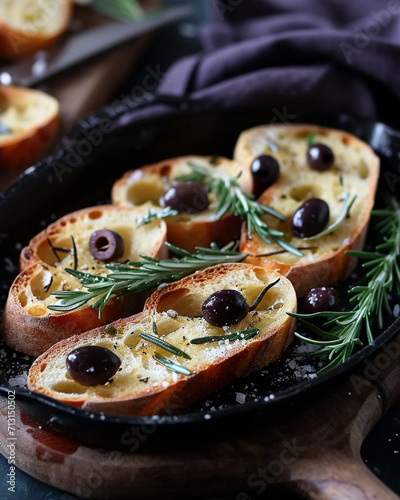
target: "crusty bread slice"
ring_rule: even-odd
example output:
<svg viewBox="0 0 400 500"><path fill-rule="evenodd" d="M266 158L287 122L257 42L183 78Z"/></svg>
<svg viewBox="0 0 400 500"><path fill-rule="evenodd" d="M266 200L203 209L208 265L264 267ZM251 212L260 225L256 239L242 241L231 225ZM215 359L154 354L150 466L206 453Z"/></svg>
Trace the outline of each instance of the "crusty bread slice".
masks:
<svg viewBox="0 0 400 500"><path fill-rule="evenodd" d="M223 157L218 157L211 166L210 161L211 157L195 156L184 156L170 159L127 172L114 185L112 189L112 202L119 205L147 206L148 210L161 211L159 200L172 185L177 177L191 173L190 162L202 166L215 168L215 172L235 178L240 174L239 182L242 189L248 192L251 187L251 177L248 171L243 172L238 163ZM166 219L167 227L167 238L170 243L192 252L197 246L208 247L213 242L223 245L240 236L241 220L229 213L218 220L213 219L218 204L211 192L209 196L210 204L206 210L193 214L181 214Z"/></svg>
<svg viewBox="0 0 400 500"><path fill-rule="evenodd" d="M69 25L71 19L73 8L73 0L38 0L34 1L30 0L2 0L0 3L0 57L8 59L19 59L32 54L52 44L65 32Z"/></svg>
<svg viewBox="0 0 400 500"><path fill-rule="evenodd" d="M59 103L55 98L41 91L13 86L0 86L0 123L7 132L2 131L0 135L0 170L25 168L32 164L45 153L53 141L57 132L59 117Z"/></svg>
<svg viewBox="0 0 400 500"><path fill-rule="evenodd" d="M63 340L38 358L31 367L28 378L28 388L64 402L91 410L121 415L149 415L170 413L186 406L239 377L259 369L278 358L291 341L295 323L286 313L296 311L296 296L290 281L274 271L248 264L221 264L190 276L154 292L148 300L142 313L112 323L115 331L111 334L100 328ZM120 368L108 383L103 385L85 386L75 381L66 369L66 359L69 353L76 348L89 345L106 347L118 356L122 362ZM279 282L268 291L255 311L249 313L241 322L226 329L215 327L205 321L201 315L201 306L205 299L217 290L234 289L242 293L251 305L261 290L279 278ZM244 330L255 327L261 331L250 340L222 341L204 344L190 344L191 339L213 335L223 335ZM153 321L156 322L159 337L190 355L191 359L184 359L138 337L140 333L153 334ZM191 371L190 375L179 374L169 370L151 357L155 352L175 363L179 363Z"/></svg>
<svg viewBox="0 0 400 500"><path fill-rule="evenodd" d="M94 231L106 228L119 233L123 239L125 249L123 255L115 261L138 260L141 253L158 258L165 258L168 254L165 246L166 228L164 221L153 221L150 225L137 227L136 221L144 215L141 208L102 205L80 210L62 217L32 239L27 247L22 250L20 261L21 272L17 277L11 287L5 308L2 327L3 336L7 344L17 350L30 355L38 355L60 340L140 311L149 293L142 293L111 300L105 305L100 320L98 316L98 310L91 307L94 299L78 309L67 312L57 312L49 310L48 306L58 301L50 292L62 290L74 290L83 289L78 279L67 273L64 268L74 268L74 255L71 234L74 238L77 249L77 269L92 274L106 275L109 271L104 268L104 262L95 259L89 250L89 238ZM70 251L52 250L49 239L53 247L65 249ZM61 260L57 261L56 253Z"/></svg>
<svg viewBox="0 0 400 500"><path fill-rule="evenodd" d="M305 296L312 287L329 285L346 278L355 266L356 260L348 256L345 252L363 247L371 211L374 201L379 174L379 160L369 145L347 132L310 125L275 125L256 127L245 131L241 134L236 145L234 156L245 168L249 169L254 158L262 154L268 154L274 156L280 164L280 175L278 180L261 195L260 202L271 206L287 217L286 222L281 222L269 216L264 216L270 227L283 231L286 240L296 247L315 247L304 251L302 258L287 252L269 257L250 257L248 261L275 268L291 280L299 296ZM358 196L351 209L350 216L331 234L309 241L294 237L291 231L291 220L294 213L308 198L321 198L329 205L330 213L329 226L337 219L341 211L346 193ZM334 165L326 171L317 171L310 168L306 162L307 138L311 133L315 133L313 143L323 143L330 147L335 155ZM281 249L277 244L267 245L256 234L249 238L245 224L242 229L240 249L255 256Z"/></svg>

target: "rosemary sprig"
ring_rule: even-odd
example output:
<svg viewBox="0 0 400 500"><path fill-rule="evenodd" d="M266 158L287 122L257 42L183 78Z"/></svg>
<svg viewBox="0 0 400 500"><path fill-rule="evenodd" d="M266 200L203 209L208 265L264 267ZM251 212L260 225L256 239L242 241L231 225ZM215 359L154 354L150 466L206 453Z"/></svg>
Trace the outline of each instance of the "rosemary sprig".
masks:
<svg viewBox="0 0 400 500"><path fill-rule="evenodd" d="M383 327L383 315L385 311L392 315L388 300L388 293L395 292L400 295L400 208L397 202L393 199L389 208L385 210L376 210L372 212L373 216L380 219L374 226L373 230L379 234L381 241L376 247L376 252L358 251L347 251L348 254L365 261L362 266L367 271L364 277L358 281L356 285L349 290L350 298L353 307L350 311L338 312L333 311L310 314L289 314L297 318L313 333L322 339L315 339L296 333L297 337L308 343L320 346L317 350L309 354L315 356L328 355L329 362L319 373L325 372L345 361L351 356L355 345L362 345L362 336L365 331L368 344L374 341L371 325L371 317L376 317L379 328ZM326 322L320 328L312 323L313 318L326 318Z"/></svg>
<svg viewBox="0 0 400 500"><path fill-rule="evenodd" d="M285 250L300 257L303 255L299 250L284 240L282 237L284 233L271 228L267 224L261 217L267 214L280 220L285 221L285 217L274 209L255 200L253 195L242 190L239 185L238 178L228 176L215 171L211 168L191 162L187 162L193 171L185 175L179 176L176 180L180 182L193 182L204 183L207 187L209 191L214 193L218 203L214 219L217 220L221 219L226 213L231 212L247 223L247 230L250 238L255 231L261 239L269 245L274 241Z"/></svg>
<svg viewBox="0 0 400 500"><path fill-rule="evenodd" d="M140 333L139 336L144 340L154 344L155 345L179 357L183 357L190 360L192 358L188 354L177 347L165 341L159 337L154 335L144 334L146 333Z"/></svg>
<svg viewBox="0 0 400 500"><path fill-rule="evenodd" d="M164 366L171 371L182 374L187 375L191 375L191 371L185 367L177 363L175 363L170 360L169 359L162 356L157 353L156 352L153 356L153 357L156 361Z"/></svg>
<svg viewBox="0 0 400 500"><path fill-rule="evenodd" d="M47 306L50 310L62 312L70 311L80 307L94 298L98 299L92 304L93 308L99 307L99 317L101 317L102 309L111 296L122 296L155 288L161 284L175 281L195 272L220 263L232 263L244 261L248 254L237 252L233 242L220 249L215 243L209 248L198 247L193 254L167 243L168 248L179 258L159 260L142 255L142 260L125 264L113 263L104 265L111 273L106 276L93 275L82 271L66 268L67 272L78 279L87 290L57 291L51 292L60 302Z"/></svg>
<svg viewBox="0 0 400 500"><path fill-rule="evenodd" d="M302 238L304 240L311 240L319 238L331 233L337 229L341 225L344 220L349 214L352 207L358 195L354 195L350 200L350 192L347 192L344 199L341 211L338 217L335 222L334 222L329 226L321 232L313 236Z"/></svg>
<svg viewBox="0 0 400 500"><path fill-rule="evenodd" d="M161 210L162 211L154 212L150 209L148 213L144 216L137 219L137 225L139 226L148 224L154 220L157 219L163 219L169 217L178 215L180 213L176 210L169 208L171 207L166 207Z"/></svg>
<svg viewBox="0 0 400 500"><path fill-rule="evenodd" d="M242 331L234 333L223 335L208 336L196 338L190 341L191 344L202 344L223 341L227 340L231 342L239 339L242 340L248 340L259 334L260 330L258 329L247 329Z"/></svg>

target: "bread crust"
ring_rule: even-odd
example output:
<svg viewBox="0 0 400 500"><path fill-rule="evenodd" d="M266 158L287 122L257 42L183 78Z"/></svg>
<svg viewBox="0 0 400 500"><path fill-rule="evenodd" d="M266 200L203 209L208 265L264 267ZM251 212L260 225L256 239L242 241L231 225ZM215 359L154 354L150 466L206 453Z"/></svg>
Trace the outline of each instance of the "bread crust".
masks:
<svg viewBox="0 0 400 500"><path fill-rule="evenodd" d="M288 226L283 227L276 223L275 228L282 229L285 233L285 239L297 246L312 246L319 247L324 250L317 250L317 257L313 258L311 251L306 251L304 257L292 262L285 261L280 255L268 257L258 257L258 255L279 249L278 245L267 245L256 235L249 237L246 225L242 226L240 250L251 254L247 261L277 269L292 282L299 297L305 296L311 288L330 285L344 279L354 270L357 260L347 255L346 250L359 250L363 248L374 202L380 167L378 158L367 144L347 132L310 125L275 125L256 127L242 133L235 148L235 158L243 164L246 168L250 168L252 160L261 153L260 148L264 138L283 135L293 136L304 142L310 133L316 132L319 138L315 142L331 140L353 152L357 151L360 158L360 165L353 167L362 173L346 172L345 165L335 165L338 175L342 175L346 184L346 177L353 175L356 183L356 174L359 177L368 171L368 175L363 180L363 188L355 187L356 202L351 212L351 217L356 209L356 224L346 236L341 238L335 236L306 241L293 237ZM259 202L272 206L279 211L285 210L284 202L279 201L283 193L285 197L285 203L289 203L287 179L291 179L293 183L292 187L298 189L302 184L301 178L304 167L298 167L300 161L306 162L297 158L289 168L281 161L281 177L259 197ZM329 172L312 171L314 185L320 187L321 199L330 188ZM268 152L280 160L279 153ZM298 207L307 198L297 200ZM288 168L292 169L293 173L287 175ZM361 165L362 161L366 163L365 167ZM367 168L364 173L360 168ZM305 176L311 174L304 172ZM274 222L268 217L268 221Z"/></svg>
<svg viewBox="0 0 400 500"><path fill-rule="evenodd" d="M58 128L59 112L59 102L48 94L35 90L11 86L2 86L0 89L0 101L4 104L5 108L13 108L18 109L25 106L27 107L32 106L41 110L42 114L37 113L34 120L26 126L20 130L15 131L9 134L0 135L0 169L17 169L27 167L44 154L54 140Z"/></svg>
<svg viewBox="0 0 400 500"><path fill-rule="evenodd" d="M10 289L2 320L2 331L5 342L11 347L26 354L37 356L62 339L111 322L121 317L129 316L141 310L151 291L146 291L123 297L110 299L103 309L101 319L98 318L98 309L93 309L90 303L70 312L53 312L47 309L48 291L41 300L39 299L36 282L43 273L49 273L54 281L60 272L66 278L67 274L54 265L55 256L51 252L47 238L56 239L67 230L75 226L74 232L81 231L83 222L89 223L92 216L98 225L112 216L118 218L124 216L125 223L133 223L143 212L132 207L117 207L110 205L102 205L77 211L66 215L32 238L28 246L22 250L20 261L21 272L16 278ZM166 228L163 221L156 221L157 229L148 247L148 255L155 258L166 258L167 250L165 246ZM78 246L78 254L84 254L84 250ZM59 278L57 290L63 284Z"/></svg>
<svg viewBox="0 0 400 500"><path fill-rule="evenodd" d="M136 325L142 325L148 316L156 312L160 313L169 308L171 303L177 303L178 307L185 307L184 301L193 293L205 286L208 292L228 279L227 284L232 283L232 275L242 276L247 272L249 277L254 275L266 285L280 277L279 290L269 300L273 302L278 295L284 293L285 303L276 323L271 319L270 328L248 341L240 341L226 353L210 361L207 357L201 358L199 363L189 376L179 374L174 380L170 375L154 384L150 389L144 384L142 389L130 394L104 398L95 394L69 397L48 387L41 385L47 367L58 355L64 359L71 350L77 346L94 344L104 341L105 335L102 328L97 328L82 335L63 340L37 359L29 372L28 385L30 389L89 410L121 415L150 415L170 413L187 406L238 377L246 375L277 359L291 342L296 321L285 313L296 311L296 295L290 282L275 271L248 264L221 264L192 275L153 293L147 301L143 312L135 316L117 321L112 324L117 330L126 329L133 331ZM186 335L190 335L190 325L185 329ZM262 315L262 326L268 324ZM182 348L189 349L187 342ZM114 383L118 383L117 376Z"/></svg>
<svg viewBox="0 0 400 500"><path fill-rule="evenodd" d="M118 205L141 204L148 201L152 202L153 208L157 207L159 197L163 195L166 187L170 185L179 164L187 162L208 162L212 158L207 156L203 157L190 155L173 158L143 167L137 170L126 172L123 177L114 183L112 190L112 201ZM168 237L168 241L172 244L193 253L196 247L209 247L213 241L222 247L240 236L241 224L240 219L231 213L227 213L220 220L212 220L213 212L208 210L204 214L192 215L185 214L180 216L166 218ZM152 186L158 184L157 190L153 190L151 200L142 198L143 192L138 196L137 191L132 197L132 185L142 183L145 176L156 176L159 180L152 182ZM233 169L236 175L241 169L233 161L226 158L220 157L217 166L226 164L228 169ZM242 188L247 192L251 186L250 174L246 172L240 178Z"/></svg>

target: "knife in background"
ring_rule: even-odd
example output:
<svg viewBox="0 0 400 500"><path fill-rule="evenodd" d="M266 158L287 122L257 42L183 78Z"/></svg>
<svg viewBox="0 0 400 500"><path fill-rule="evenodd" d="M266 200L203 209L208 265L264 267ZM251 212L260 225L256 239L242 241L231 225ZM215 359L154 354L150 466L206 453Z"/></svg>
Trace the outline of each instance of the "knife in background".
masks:
<svg viewBox="0 0 400 500"><path fill-rule="evenodd" d="M57 50L55 57L50 49L44 53L49 56L41 61L37 58L6 66L0 69L0 83L7 84L15 83L27 87L33 87L66 70L95 56L162 27L182 19L189 15L192 11L191 6L180 6L164 9L160 12L146 19L135 22L113 22L83 31L66 39Z"/></svg>

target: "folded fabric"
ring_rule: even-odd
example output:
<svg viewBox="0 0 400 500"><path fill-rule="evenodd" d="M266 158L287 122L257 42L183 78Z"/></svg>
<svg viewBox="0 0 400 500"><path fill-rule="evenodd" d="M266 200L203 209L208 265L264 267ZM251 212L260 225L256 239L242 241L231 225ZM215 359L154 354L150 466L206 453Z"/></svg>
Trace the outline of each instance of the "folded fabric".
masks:
<svg viewBox="0 0 400 500"><path fill-rule="evenodd" d="M215 21L204 27L203 33L205 52L179 60L169 71L157 91L162 93L186 96L196 99L206 99L225 106L285 107L288 111L296 109L322 110L332 112L344 112L365 118L394 122L400 110L400 0L352 2L341 0L232 0L217 0L211 3Z"/></svg>

